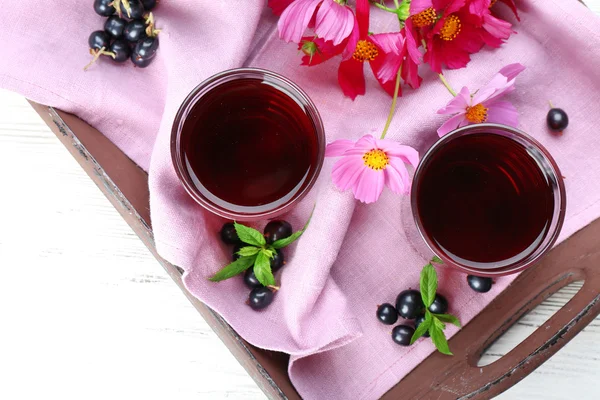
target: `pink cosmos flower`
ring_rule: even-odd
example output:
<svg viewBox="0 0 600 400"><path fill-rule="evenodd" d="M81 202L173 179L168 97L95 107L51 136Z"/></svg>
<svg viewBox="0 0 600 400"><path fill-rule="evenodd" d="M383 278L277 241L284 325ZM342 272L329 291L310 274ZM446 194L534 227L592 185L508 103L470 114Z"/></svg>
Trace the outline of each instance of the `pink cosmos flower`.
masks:
<svg viewBox="0 0 600 400"><path fill-rule="evenodd" d="M411 147L403 145L391 140L377 139L368 133L356 142L349 140L337 140L327 145L325 157L343 157L333 165L332 176L333 181L337 188L343 191L352 189L355 198L364 203L372 203L378 200L383 190L384 186L388 186L396 194L408 194L410 190L410 177L405 164L411 164L415 169L419 161L419 153Z"/></svg>
<svg viewBox="0 0 600 400"><path fill-rule="evenodd" d="M483 28L481 35L482 40L488 45L492 47L499 47L513 33L510 23L494 16L491 11L491 6L497 1L487 0L470 0L469 7L469 11L471 14L471 23L479 27Z"/></svg>
<svg viewBox="0 0 600 400"><path fill-rule="evenodd" d="M500 100L501 97L513 91L516 76L526 68L518 63L508 65L503 68L493 77L489 83L473 94L472 95L467 87L463 87L458 95L454 98L443 108L438 110L438 114L454 115L437 130L440 137L456 129L470 124L487 122L496 123L517 127L518 123L518 113L514 106L509 102Z"/></svg>
<svg viewBox="0 0 600 400"><path fill-rule="evenodd" d="M316 15L314 30L316 35L326 41L332 41L334 45L338 45L349 36L354 27L355 21L354 15L350 7L346 6L346 0L295 0L283 11L278 22L278 27L280 38L288 42L292 41L296 43L300 42L303 34L308 27L316 12ZM288 1L282 0L271 1L270 5L275 11L280 9Z"/></svg>
<svg viewBox="0 0 600 400"><path fill-rule="evenodd" d="M345 95L353 99L365 93L364 62L368 61L379 83L387 93L393 96L395 85L394 80L401 65L406 62L407 66L405 73L407 81L414 87L419 87L420 81L417 72L417 66L420 62L419 58L421 55L417 48L417 44L413 37L405 37L409 32L405 30L399 32L370 35L368 31L369 27L369 0L356 0L356 13L357 23L349 38L348 43L343 53L343 58L338 71L338 81Z"/></svg>

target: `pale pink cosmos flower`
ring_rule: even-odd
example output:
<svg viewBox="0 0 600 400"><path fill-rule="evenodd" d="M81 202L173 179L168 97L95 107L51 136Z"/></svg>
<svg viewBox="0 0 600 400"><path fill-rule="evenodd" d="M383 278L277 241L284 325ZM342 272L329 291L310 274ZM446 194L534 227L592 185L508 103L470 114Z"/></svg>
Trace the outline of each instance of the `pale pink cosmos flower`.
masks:
<svg viewBox="0 0 600 400"><path fill-rule="evenodd" d="M316 35L326 41L332 41L334 45L338 45L349 36L354 27L355 21L354 15L350 7L346 6L346 0L295 0L284 10L278 22L279 37L287 42L300 43L303 35L311 22L316 11L316 18L314 21L314 30Z"/></svg>
<svg viewBox="0 0 600 400"><path fill-rule="evenodd" d="M472 95L466 86L443 108L438 110L438 114L454 115L437 130L440 137L456 129L470 124L488 122L517 127L518 123L518 113L515 107L509 102L500 100L501 97L513 91L516 76L526 68L522 64L516 63L505 66L493 77L489 83L481 88Z"/></svg>
<svg viewBox="0 0 600 400"><path fill-rule="evenodd" d="M408 194L410 190L410 178L405 163L417 167L419 160L419 154L415 149L409 146L401 145L395 141L375 138L371 135L367 134L355 142L350 140L337 140L327 145L325 157L343 157L333 165L332 176L333 181L337 188L343 191L352 189L355 198L364 203L372 203L378 200L383 190L384 186L388 186L396 194Z"/></svg>

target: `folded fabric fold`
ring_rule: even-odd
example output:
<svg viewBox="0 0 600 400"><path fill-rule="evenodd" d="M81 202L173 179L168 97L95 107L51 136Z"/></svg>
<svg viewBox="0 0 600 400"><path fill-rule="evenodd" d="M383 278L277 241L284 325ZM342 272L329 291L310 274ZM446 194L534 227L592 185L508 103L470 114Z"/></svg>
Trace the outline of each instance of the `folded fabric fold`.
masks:
<svg viewBox="0 0 600 400"><path fill-rule="evenodd" d="M383 128L391 101L373 79L367 82L367 94L353 101L343 96L337 84L336 61L309 68L300 66L297 47L279 40L276 29L277 20L261 0L233 1L195 1L161 2L155 12L158 28L162 29L157 59L148 69L136 69L131 64L115 65L103 59L84 74L83 67L88 61L87 37L91 31L102 28L102 18L76 0L53 0L58 6L42 8L32 0L5 7L0 33L0 86L20 93L29 98L77 114L102 132L150 174L150 205L156 245L161 256L185 270L184 283L190 292L222 315L240 335L256 346L291 354L289 374L299 393L306 399L373 399L383 395L435 349L425 340L405 349L390 341L391 328L380 324L374 316L377 304L393 301L401 290L418 287L419 272L425 261L405 228L407 200L385 189L377 204L357 204L350 193L340 193L330 180L332 160L327 160L312 192L286 217L296 229L303 226L315 206L311 225L299 241L285 250L288 262L278 277L281 287L269 309L257 313L244 304L249 292L239 278L213 284L206 279L229 261L231 250L219 241L217 232L224 221L203 210L187 194L178 181L170 158L170 138L172 122L181 102L196 85L216 72L245 65L269 69L291 78L309 94L322 114L328 141L345 138L353 140ZM568 209L561 241L600 215L600 188L588 184L600 180L600 136L596 133L600 122L600 64L598 18L574 0L518 0L521 23L505 10L517 33L498 50L487 50L475 55L469 67L445 74L455 88L480 86L503 66L517 61L526 66L510 99L520 113L520 126L551 151L566 178ZM449 101L449 93L424 66L422 88L405 90L387 137L417 148L422 154L437 138L436 130L445 119L435 112ZM511 282L511 276L498 279L491 292L481 295L469 290L463 273L440 268L440 291L450 300L450 309L465 325ZM571 123L562 137L551 134L544 125L549 100L568 111ZM371 29L383 32L397 29L397 20L382 12L372 12ZM266 220L254 225L263 229Z"/></svg>

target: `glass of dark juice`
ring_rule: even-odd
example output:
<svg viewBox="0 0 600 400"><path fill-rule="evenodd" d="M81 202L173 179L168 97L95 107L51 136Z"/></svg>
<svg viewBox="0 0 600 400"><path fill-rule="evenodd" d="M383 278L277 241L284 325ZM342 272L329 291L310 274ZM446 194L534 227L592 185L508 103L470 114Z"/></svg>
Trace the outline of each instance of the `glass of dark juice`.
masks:
<svg viewBox="0 0 600 400"><path fill-rule="evenodd" d="M534 139L523 132L507 126L492 124L478 124L464 127L451 132L433 145L423 158L415 174L412 188L411 205L418 230L430 249L446 263L474 275L485 276L505 275L523 270L534 263L548 251L556 241L564 220L566 205L566 196L562 176L556 163L548 152Z"/></svg>
<svg viewBox="0 0 600 400"><path fill-rule="evenodd" d="M173 126L171 142L171 153L176 172L188 194L206 209L225 218L237 220L254 220L270 218L287 211L307 194L318 177L324 158L325 138L322 122L316 107L306 94L290 80L270 71L247 68L226 71L209 78L193 90L181 106Z"/></svg>

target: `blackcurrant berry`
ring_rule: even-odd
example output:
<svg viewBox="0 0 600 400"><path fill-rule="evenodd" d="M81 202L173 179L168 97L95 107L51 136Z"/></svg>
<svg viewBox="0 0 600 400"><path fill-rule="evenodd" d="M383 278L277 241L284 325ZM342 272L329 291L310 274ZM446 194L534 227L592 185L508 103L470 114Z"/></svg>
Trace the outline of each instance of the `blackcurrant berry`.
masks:
<svg viewBox="0 0 600 400"><path fill-rule="evenodd" d="M425 316L424 314L419 316L415 319L415 331L419 326L419 325L425 321ZM427 332L422 335L424 337L430 337L430 336L429 332Z"/></svg>
<svg viewBox="0 0 600 400"><path fill-rule="evenodd" d="M424 305L421 296L420 292L416 290L405 290L398 295L396 301L396 308L399 314L403 317L407 319L415 319L419 315L423 313L424 309Z"/></svg>
<svg viewBox="0 0 600 400"><path fill-rule="evenodd" d="M491 290L493 282L491 278L487 277L481 277L470 275L467 276L467 281L470 287L475 291L481 293L485 293Z"/></svg>
<svg viewBox="0 0 600 400"><path fill-rule="evenodd" d="M125 27L127 24L126 20L117 16L110 16L106 21L104 26L104 30L114 38L120 38L123 34Z"/></svg>
<svg viewBox="0 0 600 400"><path fill-rule="evenodd" d="M279 248L274 255L274 257L270 260L270 264L272 272L274 273L276 272L283 267L284 263L284 255L283 253Z"/></svg>
<svg viewBox="0 0 600 400"><path fill-rule="evenodd" d="M413 335L415 330L411 327L406 325L398 325L393 328L392 333L392 338L394 342L400 345L405 346L410 346L410 341Z"/></svg>
<svg viewBox="0 0 600 400"><path fill-rule="evenodd" d="M551 108L547 115L547 125L551 130L560 132L566 129L568 125L569 121L568 117L565 111L559 108Z"/></svg>
<svg viewBox="0 0 600 400"><path fill-rule="evenodd" d="M378 306L376 314L379 321L387 325L392 325L397 322L398 318L398 313L396 309L389 303L385 303L379 306Z"/></svg>
<svg viewBox="0 0 600 400"><path fill-rule="evenodd" d="M433 302L429 307L429 311L432 313L437 314L445 314L448 310L448 303L447 299L443 296L437 293Z"/></svg>
<svg viewBox="0 0 600 400"><path fill-rule="evenodd" d="M141 0L144 7L146 11L150 11L156 6L158 1L156 0Z"/></svg>
<svg viewBox="0 0 600 400"><path fill-rule="evenodd" d="M137 19L129 22L126 26L124 30L124 35L127 40L133 43L135 43L142 39L147 37L146 29L147 27L145 21L141 19Z"/></svg>
<svg viewBox="0 0 600 400"><path fill-rule="evenodd" d="M128 42L123 39L116 39L110 46L110 52L115 54L114 61L120 63L127 61L130 57L131 49Z"/></svg>
<svg viewBox="0 0 600 400"><path fill-rule="evenodd" d="M115 9L112 4L114 0L95 0L94 3L94 9L96 13L102 16L110 16L114 14L115 10Z"/></svg>
<svg viewBox="0 0 600 400"><path fill-rule="evenodd" d="M248 305L255 310L261 310L267 307L272 303L274 296L274 292L270 288L264 287L259 287L254 289L250 292Z"/></svg>
<svg viewBox="0 0 600 400"><path fill-rule="evenodd" d="M241 256L238 254L237 254L240 250L241 248L246 246L245 244L239 243L234 246L232 252L232 261L234 261L238 260Z"/></svg>
<svg viewBox="0 0 600 400"><path fill-rule="evenodd" d="M130 9L128 10L122 9L122 12L123 16L126 16L131 19L138 19L143 17L145 12L144 7L141 1L139 0L129 0ZM120 7L124 8L123 6Z"/></svg>
<svg viewBox="0 0 600 400"><path fill-rule="evenodd" d="M146 37L138 42L135 47L132 53L131 58L133 63L140 68L144 68L148 66L153 60L155 58L159 43L158 38L152 37Z"/></svg>
<svg viewBox="0 0 600 400"><path fill-rule="evenodd" d="M275 220L268 223L264 230L264 235L267 243L271 244L278 240L286 238L292 235L293 232L291 224L286 221L280 220Z"/></svg>
<svg viewBox="0 0 600 400"><path fill-rule="evenodd" d="M224 243L229 244L236 244L241 243L241 242L236 231L234 224L230 222L223 225L220 232L221 239Z"/></svg>
<svg viewBox="0 0 600 400"><path fill-rule="evenodd" d="M104 31L94 31L89 35L88 43L91 49L98 50L102 48L108 49L110 42L110 38L108 34Z"/></svg>
<svg viewBox="0 0 600 400"><path fill-rule="evenodd" d="M252 267L245 271L243 279L246 286L252 289L256 288L261 287L263 286L257 278Z"/></svg>

